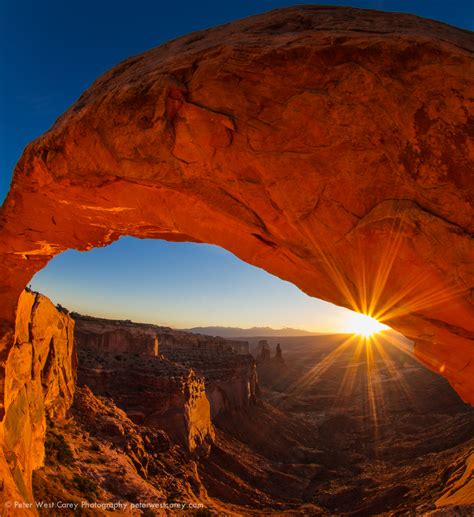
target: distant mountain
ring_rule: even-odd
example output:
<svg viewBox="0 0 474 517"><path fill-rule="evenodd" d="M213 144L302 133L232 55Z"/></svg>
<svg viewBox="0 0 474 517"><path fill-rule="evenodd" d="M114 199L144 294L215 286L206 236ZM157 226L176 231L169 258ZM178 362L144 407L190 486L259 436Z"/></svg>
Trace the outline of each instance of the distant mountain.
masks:
<svg viewBox="0 0 474 517"><path fill-rule="evenodd" d="M230 327L211 326L207 327L197 327L189 329L182 329L189 332L215 336L220 336L226 338L247 338L259 336L264 337L288 337L317 335L319 333L309 332L304 330L289 328L276 329L269 327L258 327L246 328Z"/></svg>

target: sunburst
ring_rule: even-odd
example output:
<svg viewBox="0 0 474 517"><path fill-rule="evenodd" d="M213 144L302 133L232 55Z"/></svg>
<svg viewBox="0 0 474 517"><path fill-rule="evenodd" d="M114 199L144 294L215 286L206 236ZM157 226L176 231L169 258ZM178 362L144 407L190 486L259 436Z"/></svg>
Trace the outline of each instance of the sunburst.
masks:
<svg viewBox="0 0 474 517"><path fill-rule="evenodd" d="M380 322L376 319L367 314L353 313L348 319L346 330L351 333L364 337L370 337L380 332L389 328L388 326Z"/></svg>

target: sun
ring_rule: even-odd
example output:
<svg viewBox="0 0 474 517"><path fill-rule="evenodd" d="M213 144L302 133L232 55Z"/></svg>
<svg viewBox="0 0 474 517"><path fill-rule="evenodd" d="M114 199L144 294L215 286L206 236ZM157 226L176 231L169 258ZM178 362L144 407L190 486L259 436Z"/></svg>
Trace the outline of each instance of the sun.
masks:
<svg viewBox="0 0 474 517"><path fill-rule="evenodd" d="M347 326L347 330L352 333L364 337L369 337L381 331L389 328L388 326L380 322L374 318L368 315L359 313L353 313L349 318Z"/></svg>

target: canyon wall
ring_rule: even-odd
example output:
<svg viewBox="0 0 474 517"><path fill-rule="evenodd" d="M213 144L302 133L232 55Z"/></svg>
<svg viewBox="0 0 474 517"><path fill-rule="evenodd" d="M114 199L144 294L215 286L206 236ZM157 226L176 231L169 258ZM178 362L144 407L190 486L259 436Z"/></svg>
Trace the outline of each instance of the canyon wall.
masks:
<svg viewBox="0 0 474 517"><path fill-rule="evenodd" d="M183 445L190 452L206 452L215 436L210 414L210 406L206 395L204 378L189 368L166 360L160 357L114 352L104 352L98 349L85 347L78 341L79 364L78 381L79 386L87 386L97 395L112 397L117 406L126 412L129 418L137 424L164 430L172 440Z"/></svg>
<svg viewBox="0 0 474 517"><path fill-rule="evenodd" d="M210 403L211 413L211 417L214 418L232 409L237 410L244 408L256 403L258 385L255 365L248 365L243 368L236 371L233 377L219 380L217 379L209 382L206 388L206 392Z"/></svg>
<svg viewBox="0 0 474 517"><path fill-rule="evenodd" d="M148 355L157 355L162 347L169 350L177 348L189 349L193 348L219 351L223 350L230 351L245 355L249 353L249 343L246 341L225 339L219 336L212 336L174 329L158 325L145 323L136 323L129 320L113 320L82 315L77 313L70 314L76 320L75 333L76 337L82 346L108 351L143 354Z"/></svg>
<svg viewBox="0 0 474 517"><path fill-rule="evenodd" d="M245 355L235 351L207 349L203 348L162 347L163 356L174 362L189 365L205 377L207 397L210 403L211 414L213 418L229 410L239 410L244 409L256 402L258 387L258 381L255 360L251 355Z"/></svg>
<svg viewBox="0 0 474 517"><path fill-rule="evenodd" d="M68 314L57 309L48 298L37 293L23 291L19 300L13 344L1 365L4 377L3 408L3 417L0 427L0 477L3 489L0 495L0 509L8 501L25 501L29 502L33 501L31 480L32 472L43 464L44 456L44 441L47 417L54 421L65 418L73 399L76 375L76 357L74 345L74 322ZM23 511L13 507L5 514L21 515Z"/></svg>
<svg viewBox="0 0 474 517"><path fill-rule="evenodd" d="M16 167L10 191L0 213L0 260L2 264L0 318L2 353L9 354L18 298L30 278L54 256L69 248L84 250L109 244L122 235L183 241L206 242L227 248L238 257L291 282L310 295L375 316L414 341L416 354L426 365L446 377L464 400L474 403L473 217L473 142L472 137L473 33L406 14L321 6L302 6L274 11L182 37L128 59L102 75L44 135L27 146Z"/></svg>
<svg viewBox="0 0 474 517"><path fill-rule="evenodd" d="M181 398L186 394L195 393L195 407L204 407L200 397L206 397L210 404L210 416L214 417L227 410L245 408L255 402L258 383L254 359L244 351L248 350L248 342L190 333L156 325L136 323L130 321L102 319L74 314L76 323L75 334L80 358L79 383L88 385L96 392L112 392L117 396L118 391L124 390L123 403L135 421L167 429L173 420L171 436L183 438L196 423L196 430L201 426L205 432L197 431L198 435L205 435L209 424L203 424L205 419L189 406L190 415L184 419L177 408L188 408L187 402ZM177 365L193 370L203 377L203 387L196 385L197 377L193 376L194 381L188 386L185 381L170 384L170 379L182 379L184 369L180 371ZM164 409L170 407L170 400L174 400L174 416L170 418L170 413L163 413ZM144 404L140 391L147 391L146 410L138 408ZM126 400L126 391L139 397L134 401ZM168 401L158 400L163 393L167 393ZM152 389L157 382L161 383L160 388Z"/></svg>
<svg viewBox="0 0 474 517"><path fill-rule="evenodd" d="M189 451L197 455L208 454L214 439L213 417L225 410L243 408L255 401L256 373L253 359L222 346L225 340L209 337L208 348L205 337L189 338L188 333L160 327L94 318L83 318L75 314L74 319L63 309L56 307L43 295L26 290L20 296L13 339L14 344L2 365L5 390L3 394L3 418L0 428L0 504L33 501L31 480L33 470L43 465L46 422L48 418L57 423L65 418L73 400L77 372L79 385L91 388L95 394L110 397L137 424L166 432L173 442L181 444ZM172 345L163 345L164 353L156 353L154 346L157 329L174 336ZM28 515L36 510L12 506L5 515ZM76 343L80 360L77 365ZM106 421L97 425L108 426Z"/></svg>
<svg viewBox="0 0 474 517"><path fill-rule="evenodd" d="M99 333L85 332L78 328L76 332L77 339L82 343L87 343L88 347L106 352L125 353L135 353L145 355L158 355L159 351L158 345L155 348L155 339L156 335L152 332L145 331L143 332L131 332L127 329L116 328Z"/></svg>

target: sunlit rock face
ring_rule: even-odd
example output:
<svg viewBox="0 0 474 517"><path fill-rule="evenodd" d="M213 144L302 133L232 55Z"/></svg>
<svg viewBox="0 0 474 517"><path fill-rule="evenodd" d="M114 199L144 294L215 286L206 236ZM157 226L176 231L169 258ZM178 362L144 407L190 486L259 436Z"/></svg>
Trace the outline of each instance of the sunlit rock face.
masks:
<svg viewBox="0 0 474 517"><path fill-rule="evenodd" d="M2 497L7 501L32 501L31 475L33 470L41 466L44 458L44 440L47 416L54 421L63 420L73 400L76 374L76 357L73 338L74 322L67 314L57 309L49 299L37 293L23 291L18 306L13 346L6 357L3 399L4 403L4 414L0 430L3 445L0 449L0 478L3 490L0 494L0 504L3 510ZM21 510L12 508L12 515Z"/></svg>
<svg viewBox="0 0 474 517"><path fill-rule="evenodd" d="M74 312L70 314L75 319L75 335L79 343L83 346L109 352L130 353L137 353L141 355L159 355L162 350L179 352L180 348L184 351L192 349L207 350L218 352L229 351L244 355L249 354L249 343L244 341L225 339L223 337L192 333L153 324L138 323L127 320L111 320L82 315Z"/></svg>
<svg viewBox="0 0 474 517"><path fill-rule="evenodd" d="M129 354L134 353L138 355L158 355L159 351L158 342L156 348L157 336L155 331L154 333L152 326L144 326L138 329L136 325L128 325L126 321L120 322L109 322L114 324L107 325L107 320L85 317L72 313L75 323L75 332L76 342L83 348L95 349L104 352Z"/></svg>
<svg viewBox="0 0 474 517"><path fill-rule="evenodd" d="M189 333L174 331L170 328L149 324L142 324L119 320L110 320L85 316L73 313L75 324L75 336L79 359L78 384L92 389L95 393L113 397L134 423L165 431L172 440L183 445L187 450L200 454L207 453L214 438L214 429L212 424L210 403L207 396L205 379L191 368L194 365L181 361L169 361L161 352L159 345L162 336L172 333L178 341L181 335L185 343ZM211 342L210 347L216 346Z"/></svg>
<svg viewBox="0 0 474 517"><path fill-rule="evenodd" d="M373 314L415 341L417 354L427 365L446 376L463 399L474 403L473 288L472 138L470 93L473 89L472 33L408 15L342 8L306 6L275 11L181 38L124 61L98 79L46 134L28 146L18 164L9 196L2 209L0 243L2 268L0 317L6 332L3 339L4 354L12 346L11 333L19 294L34 273L58 253L69 248L84 249L107 245L121 235L218 244L245 260L291 282L313 296Z"/></svg>

